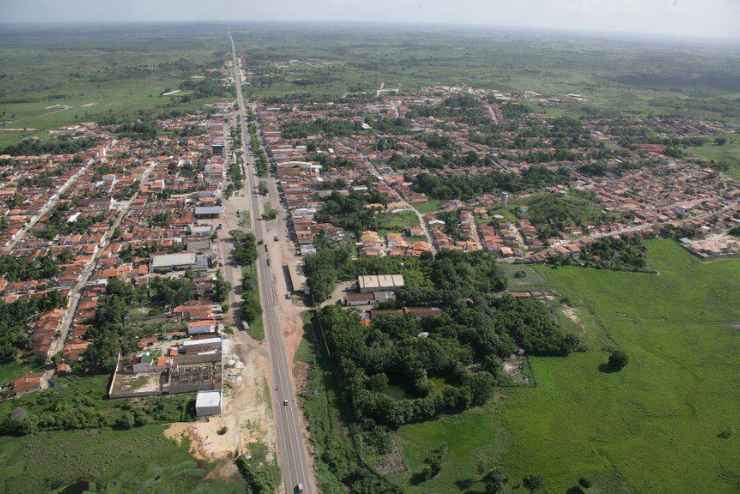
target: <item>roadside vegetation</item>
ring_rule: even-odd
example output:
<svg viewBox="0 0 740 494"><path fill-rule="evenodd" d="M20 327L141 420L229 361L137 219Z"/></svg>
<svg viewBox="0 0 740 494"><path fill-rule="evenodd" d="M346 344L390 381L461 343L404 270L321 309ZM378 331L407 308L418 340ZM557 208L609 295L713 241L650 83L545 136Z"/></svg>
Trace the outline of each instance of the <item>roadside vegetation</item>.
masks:
<svg viewBox="0 0 740 494"><path fill-rule="evenodd" d="M122 430L126 430L154 423L168 423L194 420L195 416L194 394L186 394L169 397L156 397L115 401L107 399L107 383L109 376L100 375L89 377L64 377L56 379L54 388L43 393L37 393L0 403L0 435L14 435L19 436L36 433L40 431L64 431L84 429L98 429L106 427Z"/></svg>
<svg viewBox="0 0 740 494"><path fill-rule="evenodd" d="M232 261L242 267L241 303L238 312L239 318L250 325L250 334L255 338L261 341L264 337L264 331L262 327L261 315L262 311L260 303L256 268L255 263L258 257L256 238L253 234L234 230L230 232L234 247L232 254Z"/></svg>
<svg viewBox="0 0 740 494"><path fill-rule="evenodd" d="M372 320L369 326L362 324L357 314L332 305L315 312L310 326L318 369L311 369L310 386L331 387L331 396L322 398L340 404L341 423L331 423L333 412L307 395L307 416L318 423L319 431L311 427L314 441L321 442L322 460L326 463L325 482L329 485L345 484L354 492L400 492L401 486L385 486L369 462L395 452L395 435L407 425L433 423L445 416L454 416L490 403L497 386L509 385L510 381L503 371L503 360L522 347L530 355L564 356L583 349L578 337L565 332L548 308L538 300L519 301L500 294L506 284L492 257L484 253L465 254L446 251L433 258L429 256L408 260L409 267L388 264L394 261L359 261L353 273L370 272L381 265L404 273L407 285L398 295L396 306L438 308L427 318L389 314ZM444 469L448 454L447 447L440 442L429 450L421 466L412 472L412 485L422 485L438 477ZM352 439L348 443L337 437L346 426ZM312 418L310 414L313 406L322 409L323 418Z"/></svg>

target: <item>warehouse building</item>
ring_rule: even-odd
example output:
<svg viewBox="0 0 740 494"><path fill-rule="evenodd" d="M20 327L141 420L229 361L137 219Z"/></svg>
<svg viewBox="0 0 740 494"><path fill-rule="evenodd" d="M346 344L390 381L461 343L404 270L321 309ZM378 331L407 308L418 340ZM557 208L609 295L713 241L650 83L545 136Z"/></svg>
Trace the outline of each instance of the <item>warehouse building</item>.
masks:
<svg viewBox="0 0 740 494"><path fill-rule="evenodd" d="M219 217L223 214L224 210L223 206L200 206L195 208L195 214L196 218L201 219L214 219Z"/></svg>
<svg viewBox="0 0 740 494"><path fill-rule="evenodd" d="M160 273L165 272L201 269L208 269L209 265L209 260L207 256L200 255L190 252L182 252L182 253L158 255L152 256L151 271Z"/></svg>
<svg viewBox="0 0 740 494"><path fill-rule="evenodd" d="M403 276L399 274L393 275L366 275L358 277L358 286L361 293L389 291L396 291L404 287L405 284Z"/></svg>

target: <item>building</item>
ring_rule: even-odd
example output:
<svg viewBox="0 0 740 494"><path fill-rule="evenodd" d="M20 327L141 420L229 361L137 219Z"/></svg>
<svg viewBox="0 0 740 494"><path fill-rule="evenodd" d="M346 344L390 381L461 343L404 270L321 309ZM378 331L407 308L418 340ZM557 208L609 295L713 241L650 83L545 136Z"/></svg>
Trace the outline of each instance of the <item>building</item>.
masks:
<svg viewBox="0 0 740 494"><path fill-rule="evenodd" d="M212 334L216 334L218 328L216 322L212 320L201 320L187 323L187 332L189 336L193 335Z"/></svg>
<svg viewBox="0 0 740 494"><path fill-rule="evenodd" d="M190 252L183 252L183 253L156 255L152 257L151 266L151 271L160 273L164 272L201 269L208 269L209 265L209 260L208 256L200 255Z"/></svg>
<svg viewBox="0 0 740 494"><path fill-rule="evenodd" d="M190 234L195 237L209 237L213 234L213 229L212 225L189 225Z"/></svg>
<svg viewBox="0 0 740 494"><path fill-rule="evenodd" d="M197 394L195 408L197 417L205 417L217 415L221 414L221 395L220 391L199 391Z"/></svg>
<svg viewBox="0 0 740 494"><path fill-rule="evenodd" d="M166 272L176 270L185 270L190 269L196 265L196 254L186 252L184 253L157 255L152 257L151 270L155 272Z"/></svg>
<svg viewBox="0 0 740 494"><path fill-rule="evenodd" d="M220 337L209 337L211 338L193 339L187 340L182 343L182 349L185 354L193 354L203 352L207 352L216 350L220 351L222 347L222 341Z"/></svg>
<svg viewBox="0 0 740 494"><path fill-rule="evenodd" d="M404 287L405 284L403 276L399 274L393 275L367 275L358 277L358 286L361 293L385 291L396 291Z"/></svg>
<svg viewBox="0 0 740 494"><path fill-rule="evenodd" d="M195 208L195 214L196 218L205 219L209 218L214 219L219 217L223 214L224 210L223 206L200 206Z"/></svg>
<svg viewBox="0 0 740 494"><path fill-rule="evenodd" d="M29 373L13 381L13 391L16 397L28 393L44 389L44 373Z"/></svg>

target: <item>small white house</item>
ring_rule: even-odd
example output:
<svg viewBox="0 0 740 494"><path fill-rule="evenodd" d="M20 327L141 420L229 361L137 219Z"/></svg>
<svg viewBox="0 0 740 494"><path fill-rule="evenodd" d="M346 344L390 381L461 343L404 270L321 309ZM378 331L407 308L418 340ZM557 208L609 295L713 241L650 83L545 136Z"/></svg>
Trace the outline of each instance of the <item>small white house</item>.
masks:
<svg viewBox="0 0 740 494"><path fill-rule="evenodd" d="M196 398L196 417L204 417L218 415L221 413L221 393L218 391L198 391Z"/></svg>

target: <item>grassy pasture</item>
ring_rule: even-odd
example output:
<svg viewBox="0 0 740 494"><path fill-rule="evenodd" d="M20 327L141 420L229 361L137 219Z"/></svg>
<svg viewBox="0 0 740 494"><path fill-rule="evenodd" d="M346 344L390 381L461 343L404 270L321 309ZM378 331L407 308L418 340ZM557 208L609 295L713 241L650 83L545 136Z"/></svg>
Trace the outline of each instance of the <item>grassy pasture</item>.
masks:
<svg viewBox="0 0 740 494"><path fill-rule="evenodd" d="M733 391L739 388L737 325L740 320L740 260L700 262L670 241L654 241L649 244L649 260L657 275L600 271L590 269L537 267L537 271L576 307L590 350L567 358L536 358L531 360L539 387L506 389L493 404L456 416L402 428L398 435L409 471L395 479L406 483L410 492L439 493L464 492L459 482L471 481L473 492L482 490L481 473L495 465L507 473L515 485L527 474L543 475L547 492L563 493L583 475L595 484L588 492L613 493L625 492L718 493L736 492L740 481L740 454L738 408L740 400ZM424 457L442 442L447 442L450 452L439 476L416 487L408 484L409 475L421 469ZM631 361L620 373L602 373L598 367L607 360L607 347L625 349ZM719 436L724 432L730 432L728 439Z"/></svg>
<svg viewBox="0 0 740 494"><path fill-rule="evenodd" d="M740 136L735 135L727 136L728 140L727 144L720 146L716 145L714 142L710 142L700 147L695 148L691 148L691 153L704 159L718 163L726 163L729 167L727 171L728 175L733 176L736 180L740 180Z"/></svg>
<svg viewBox="0 0 740 494"><path fill-rule="evenodd" d="M186 445L178 445L163 435L164 426L146 426L127 431L95 430L40 433L19 438L0 437L0 493L19 494L46 492L61 492L68 487L83 482L93 482L99 492L122 493L130 492L203 494L207 493L232 494L244 492L244 487L239 479L231 481L209 480L205 478L216 466L195 460L189 455Z"/></svg>

